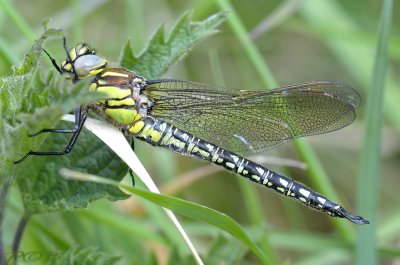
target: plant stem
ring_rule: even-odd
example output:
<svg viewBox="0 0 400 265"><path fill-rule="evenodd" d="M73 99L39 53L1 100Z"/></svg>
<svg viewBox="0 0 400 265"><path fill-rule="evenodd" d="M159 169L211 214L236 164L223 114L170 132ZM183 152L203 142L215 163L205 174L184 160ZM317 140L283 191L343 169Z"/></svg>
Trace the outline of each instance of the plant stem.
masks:
<svg viewBox="0 0 400 265"><path fill-rule="evenodd" d="M4 183L2 187L0 189L0 265L5 265L7 264L5 251L4 247L3 236L3 224L5 213L6 200L9 189L14 179L14 177L13 176L9 176L4 179Z"/></svg>
<svg viewBox="0 0 400 265"><path fill-rule="evenodd" d="M23 233L28 222L31 216L32 215L26 214L24 214L21 218L20 220L14 236L14 239L12 245L12 251L14 263L17 264L18 253L21 240Z"/></svg>

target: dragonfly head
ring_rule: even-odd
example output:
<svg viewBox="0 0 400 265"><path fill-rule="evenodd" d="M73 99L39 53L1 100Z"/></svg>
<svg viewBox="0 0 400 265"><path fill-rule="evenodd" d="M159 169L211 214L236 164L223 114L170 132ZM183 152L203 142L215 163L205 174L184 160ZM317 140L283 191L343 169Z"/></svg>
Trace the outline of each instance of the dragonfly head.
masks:
<svg viewBox="0 0 400 265"><path fill-rule="evenodd" d="M90 76L94 76L101 72L106 68L108 63L106 59L100 55L96 54L95 50L91 50L86 44L80 43L73 48L69 51L69 55L66 61L62 62L61 67L61 71L67 78L76 80L85 78Z"/></svg>

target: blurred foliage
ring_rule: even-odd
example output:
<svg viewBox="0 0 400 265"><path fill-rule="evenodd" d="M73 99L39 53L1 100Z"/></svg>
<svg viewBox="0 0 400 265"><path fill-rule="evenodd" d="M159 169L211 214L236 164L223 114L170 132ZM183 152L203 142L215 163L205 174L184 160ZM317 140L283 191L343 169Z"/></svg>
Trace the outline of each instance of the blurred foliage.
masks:
<svg viewBox="0 0 400 265"><path fill-rule="evenodd" d="M232 5L279 84L283 85L313 80L336 80L351 84L361 92L363 102L358 111L358 118L354 124L338 132L309 138L344 205L357 214L355 205L360 154L364 151L361 146L366 114L365 104L372 78L373 63L378 40L378 27L383 1L308 0L266 1L259 0L249 1L231 0ZM223 171L204 173L197 177L194 170L206 166L204 162L180 156L136 142L135 149L152 176L157 176L160 187L175 187L174 195L211 207L227 214L244 226L252 237L276 264L353 264L353 241L346 240L325 215L312 211ZM168 28L187 10L193 10L193 20L202 20L221 9L217 1L147 0L130 0L108 1L104 0L63 2L44 0L34 1L0 0L0 77L14 73L12 67L21 65L27 52L43 31L43 21L49 18L48 27L64 29L70 46L84 40L111 61L118 62L123 51L122 46L129 40L138 58L150 37L162 23ZM41 214L30 219L22 239L20 251L26 254L34 250L43 253L73 251L77 245L86 248L97 247L103 252L121 256L121 264L192 264L193 260L185 246L176 245L178 235L158 207L136 198L114 203L103 200L93 203L89 209L70 212ZM400 198L398 192L400 113L399 107L400 33L399 1L394 1L393 22L388 50L389 65L384 99L381 144L381 165L380 176L376 176L380 183L377 205L376 239L379 262L383 263L400 259L399 241L400 237ZM215 84L215 62L209 58L218 58L222 77L226 85L237 89L264 88L264 84L229 24L220 25L221 32L197 45L163 76ZM208 225L182 218L182 222L206 264L216 264L224 261L228 264L255 264L259 262L240 242ZM40 84L51 77L53 68L46 58L38 66L37 74L30 75L29 86L36 85L44 90L26 95L21 94L21 102L2 102L0 108L2 120L0 124L2 153L8 153L8 163L21 149L6 144L11 129L4 125L4 115L13 120L14 115L8 107L22 104L27 112L39 104L47 103L47 92L58 86L56 82ZM4 227L6 252L8 253L22 210L22 202L18 188L13 186L9 195ZM65 57L60 39L53 39L44 46L59 62ZM298 180L311 185L305 172L300 169L271 165L276 169L283 171ZM298 158L290 144L278 148L281 157ZM56 113L48 110L43 126L60 116L62 111ZM243 185L252 187L250 191L259 204L250 204L249 195L244 195ZM267 26L257 37L253 31L263 20ZM9 170L11 165L2 160L0 171ZM251 212L260 214L262 222L251 218ZM21 89L28 80L19 80ZM35 176L35 172L19 180ZM27 128L18 132L26 135ZM66 98L55 99L61 102Z"/></svg>

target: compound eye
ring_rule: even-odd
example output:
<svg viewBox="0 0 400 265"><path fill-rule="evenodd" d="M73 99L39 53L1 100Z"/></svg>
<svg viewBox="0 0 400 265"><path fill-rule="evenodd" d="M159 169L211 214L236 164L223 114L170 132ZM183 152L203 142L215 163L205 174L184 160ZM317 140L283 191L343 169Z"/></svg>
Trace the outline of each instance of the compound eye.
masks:
<svg viewBox="0 0 400 265"><path fill-rule="evenodd" d="M106 67L107 61L103 58L100 56L91 54L87 54L77 58L74 63L74 67L78 78L83 78L90 75L94 75L98 73L100 71Z"/></svg>

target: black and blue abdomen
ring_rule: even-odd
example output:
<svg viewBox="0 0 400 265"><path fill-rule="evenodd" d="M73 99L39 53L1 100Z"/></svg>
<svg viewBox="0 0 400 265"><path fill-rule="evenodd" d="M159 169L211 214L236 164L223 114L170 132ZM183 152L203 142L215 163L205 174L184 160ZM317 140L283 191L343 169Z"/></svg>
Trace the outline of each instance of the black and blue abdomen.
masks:
<svg viewBox="0 0 400 265"><path fill-rule="evenodd" d="M135 133L136 137L153 145L169 149L180 154L194 157L211 162L228 170L238 174L254 182L262 185L277 192L282 195L290 197L303 203L304 204L317 210L325 212L332 216L339 217L345 217L356 223L360 221L357 216L352 216L339 205L331 201L302 184L260 165L232 152L219 147L207 141L198 138L168 123L152 117L145 117L140 121L144 123L143 129Z"/></svg>

